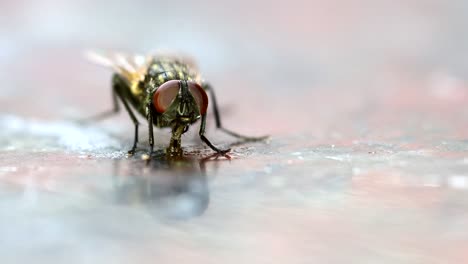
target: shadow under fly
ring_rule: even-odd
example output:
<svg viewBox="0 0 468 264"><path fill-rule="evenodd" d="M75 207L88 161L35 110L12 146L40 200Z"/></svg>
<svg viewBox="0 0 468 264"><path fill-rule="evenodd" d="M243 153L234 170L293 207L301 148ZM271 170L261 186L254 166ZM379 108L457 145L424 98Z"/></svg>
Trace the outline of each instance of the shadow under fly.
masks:
<svg viewBox="0 0 468 264"><path fill-rule="evenodd" d="M119 204L123 204L129 206L142 206L147 207L151 214L157 217L184 219L202 215L208 207L210 196L206 172L206 163L212 160L215 155L206 157L201 159L194 157L167 157L163 151L156 153L150 163L138 159L132 160L117 160L115 164L114 180L115 196L115 201Z"/></svg>

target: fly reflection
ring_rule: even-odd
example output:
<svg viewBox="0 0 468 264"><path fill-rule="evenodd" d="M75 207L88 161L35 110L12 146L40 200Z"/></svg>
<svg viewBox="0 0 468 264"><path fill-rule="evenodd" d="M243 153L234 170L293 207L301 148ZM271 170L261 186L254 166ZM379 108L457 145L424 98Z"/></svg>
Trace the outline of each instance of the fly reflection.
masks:
<svg viewBox="0 0 468 264"><path fill-rule="evenodd" d="M120 160L116 162L114 175L115 197L117 203L132 206L144 206L148 208L152 215L165 217L183 219L201 215L207 209L210 198L209 190L206 173L206 163L212 159L208 157L202 159L193 157L185 157L169 158L164 154L159 155L155 155L151 162L147 163L141 160Z"/></svg>

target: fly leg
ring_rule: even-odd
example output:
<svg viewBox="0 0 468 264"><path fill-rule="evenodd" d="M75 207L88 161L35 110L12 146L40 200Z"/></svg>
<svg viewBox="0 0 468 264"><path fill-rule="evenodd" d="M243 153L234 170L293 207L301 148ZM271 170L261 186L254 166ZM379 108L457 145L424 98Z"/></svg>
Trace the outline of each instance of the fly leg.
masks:
<svg viewBox="0 0 468 264"><path fill-rule="evenodd" d="M211 85L207 83L203 83L203 88L209 92L212 100L212 102L214 114L215 119L216 127L226 133L237 138L239 138L246 141L258 141L263 140L268 138L269 136L254 137L246 136L237 133L229 130L223 127L221 121L219 110L217 104L216 97L213 89Z"/></svg>
<svg viewBox="0 0 468 264"><path fill-rule="evenodd" d="M132 149L128 151L128 155L134 155L138 140L138 126L139 124L135 116L130 108L128 103L123 94L123 88L125 87L123 81L115 74L112 80L112 94L113 108L81 121L81 123L86 123L92 121L98 121L107 118L116 114L121 110L118 103L118 99L120 99L128 113L133 122L135 126L135 130L134 141Z"/></svg>
<svg viewBox="0 0 468 264"><path fill-rule="evenodd" d="M118 98L117 92L117 88L116 88L119 84L118 78L114 77L113 82L112 92L112 96L113 108L94 115L78 122L83 123L85 123L103 120L116 114L120 111L120 107L119 106L117 96Z"/></svg>
<svg viewBox="0 0 468 264"><path fill-rule="evenodd" d="M227 155L225 154L231 150L229 149L221 150L219 149L215 146L205 137L204 132L205 134L206 120L206 114L204 115L202 115L201 123L199 133L199 135L202 141L208 145L208 146L219 154L223 155Z"/></svg>
<svg viewBox="0 0 468 264"><path fill-rule="evenodd" d="M146 109L147 113L147 117L149 132L149 142L150 148L148 153L149 157L151 157L153 152L154 143L153 124L153 106L152 108L151 104L148 104Z"/></svg>
<svg viewBox="0 0 468 264"><path fill-rule="evenodd" d="M133 122L135 127L134 136L134 142L132 147L128 152L129 155L133 155L135 152L137 146L138 138L138 128L139 124L138 121L130 107L126 99L123 95L123 90L121 89L120 82L121 82L119 78L115 77L113 81L113 88L117 97L120 99Z"/></svg>
<svg viewBox="0 0 468 264"><path fill-rule="evenodd" d="M129 155L133 155L135 152L137 146L138 138L138 128L139 124L133 112L129 106L128 103L124 97L119 94L120 95L118 95L124 105L124 106L133 122L135 127L134 136L134 142L132 147L128 152Z"/></svg>
<svg viewBox="0 0 468 264"><path fill-rule="evenodd" d="M105 119L112 116L116 114L121 110L117 101L117 96L115 90L116 89L112 89L112 96L113 104L113 108L103 112L99 113L96 115L89 118L89 121L97 121Z"/></svg>

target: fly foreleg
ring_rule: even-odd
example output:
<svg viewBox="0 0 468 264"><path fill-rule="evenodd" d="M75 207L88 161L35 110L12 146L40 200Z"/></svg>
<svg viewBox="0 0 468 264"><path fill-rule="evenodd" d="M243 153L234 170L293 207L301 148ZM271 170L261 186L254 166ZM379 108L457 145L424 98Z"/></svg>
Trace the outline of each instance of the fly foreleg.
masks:
<svg viewBox="0 0 468 264"><path fill-rule="evenodd" d="M217 103L215 94L213 89L211 85L207 83L203 83L203 88L208 91L211 97L213 108L214 115L215 119L216 127L226 133L237 138L239 138L246 141L258 141L263 140L268 138L269 136L254 137L246 136L240 134L227 129L222 126L219 110Z"/></svg>
<svg viewBox="0 0 468 264"><path fill-rule="evenodd" d="M206 115L202 115L201 124L200 126L199 135L202 141L208 145L208 146L219 154L224 155L231 150L229 149L221 150L215 146L205 137L204 132L205 134L206 120Z"/></svg>
<svg viewBox="0 0 468 264"><path fill-rule="evenodd" d="M148 126L149 132L149 142L150 148L148 153L149 157L151 157L153 152L154 144L153 124L153 108L151 104L148 104L146 109L147 115Z"/></svg>

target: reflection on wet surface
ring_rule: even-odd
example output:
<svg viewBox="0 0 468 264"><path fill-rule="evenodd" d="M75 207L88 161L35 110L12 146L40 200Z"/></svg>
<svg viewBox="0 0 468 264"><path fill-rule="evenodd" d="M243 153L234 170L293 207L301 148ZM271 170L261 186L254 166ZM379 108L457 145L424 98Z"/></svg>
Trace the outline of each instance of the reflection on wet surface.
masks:
<svg viewBox="0 0 468 264"><path fill-rule="evenodd" d="M305 1L292 3L285 1L194 1L190 3L147 1L142 5L128 0L98 4L94 1L7 1L1 1L0 32L0 155L0 263L7 263L334 263L423 264L468 263L468 118L467 44L459 36L466 36L466 1ZM247 135L272 135L271 141L237 144L235 139L213 129L216 120L208 112L206 133L216 146L232 149L230 161L223 158L202 160L214 153L200 142L196 123L181 140L186 156L180 160L168 160L158 155L148 164L139 157L148 149L145 121L141 122L139 153L130 159L124 154L133 143L133 127L125 113L110 120L81 127L70 121L92 115L111 106L109 81L111 73L86 63L81 54L87 48L146 52L163 46L182 50L197 57L204 77L215 86L224 126ZM170 140L170 131L157 129L155 150L164 150Z"/></svg>
<svg viewBox="0 0 468 264"><path fill-rule="evenodd" d="M188 218L200 215L206 210L209 205L210 196L206 172L205 163L210 161L210 157L205 158L187 157L168 157L162 153L154 157L149 161L135 161L130 164L121 160L115 160L115 169L114 173L115 181L115 197L117 203L130 206L139 205L146 207L151 213L159 217L163 216L173 218Z"/></svg>
<svg viewBox="0 0 468 264"><path fill-rule="evenodd" d="M174 160L157 153L149 163L137 157L126 158L123 151L112 154L111 158L71 151L67 154L31 148L2 152L0 159L0 203L1 255L11 262L28 262L31 251L38 262L58 261L77 256L76 264L90 259L98 261L153 263L154 258L167 262L176 260L216 263L219 258L228 259L227 264L242 261L289 263L301 263L304 256L323 262L343 262L352 257L357 260L384 263L444 263L457 263L466 257L467 234L464 230L468 216L465 209L468 205L466 197L467 165L463 150L447 157L444 145L437 151L415 151L424 147L410 147L399 144L378 145L366 142L335 145L306 145L303 138L273 138L270 142L241 144L233 147L232 160L212 157L197 145L185 147L187 154L184 158ZM98 246L103 250L97 258L94 250ZM234 252L243 252L230 261Z"/></svg>

